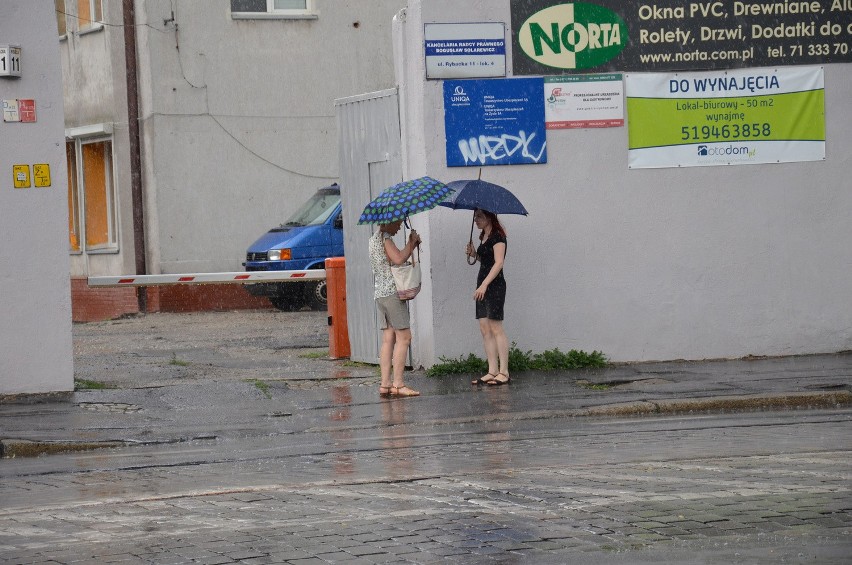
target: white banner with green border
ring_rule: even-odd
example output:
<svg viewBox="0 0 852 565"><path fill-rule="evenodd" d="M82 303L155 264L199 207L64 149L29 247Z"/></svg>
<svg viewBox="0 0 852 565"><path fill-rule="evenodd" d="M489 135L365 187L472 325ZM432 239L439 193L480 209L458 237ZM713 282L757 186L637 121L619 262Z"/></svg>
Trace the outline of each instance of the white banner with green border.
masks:
<svg viewBox="0 0 852 565"><path fill-rule="evenodd" d="M625 75L629 146L628 168L654 168L774 163L825 160L824 71L822 67L786 67L686 73L630 73Z"/></svg>

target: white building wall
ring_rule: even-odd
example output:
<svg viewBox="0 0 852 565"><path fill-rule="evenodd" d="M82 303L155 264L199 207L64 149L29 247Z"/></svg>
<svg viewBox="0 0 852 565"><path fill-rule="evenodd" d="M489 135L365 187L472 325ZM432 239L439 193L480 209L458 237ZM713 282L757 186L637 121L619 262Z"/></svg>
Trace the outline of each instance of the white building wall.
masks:
<svg viewBox="0 0 852 565"><path fill-rule="evenodd" d="M852 192L848 181L852 166L852 113L848 102L852 84L852 64L825 65L827 159L823 162L675 169L627 170L627 128L547 131L548 164L482 167L482 179L506 186L520 198L531 214L527 217L502 216L509 238L505 271L508 283L505 325L509 338L523 350L570 349L601 350L613 361L720 358L835 352L852 348L852 222ZM478 177L478 168L446 168L442 81L425 81L422 28L425 22L510 21L508 0L462 4L448 0L410 1L398 27L397 50L404 54L398 64L406 178L428 174L444 181ZM466 266L463 250L470 231L471 213L439 209L416 217L415 226L427 239L428 258L422 262L431 274L413 309L416 363L429 366L442 358L483 352L472 299L477 267Z"/></svg>
<svg viewBox="0 0 852 565"><path fill-rule="evenodd" d="M64 146L62 81L53 3L19 0L6 0L0 20L0 43L21 45L22 76L18 78L0 77L0 100L35 99L37 122L25 123L0 121L0 240L0 321L0 394L37 393L73 390L73 379L68 244L67 181ZM50 165L51 185L47 187L13 188L13 165L28 164L31 176L34 164Z"/></svg>
<svg viewBox="0 0 852 565"><path fill-rule="evenodd" d="M246 248L266 230L283 222L315 189L338 180L337 133L334 112L334 99L394 86L390 22L405 0L354 1L317 0L318 17L309 20L231 19L229 0L135 0L146 256L148 273L197 271L206 272L241 270ZM133 210L132 206L122 1L103 1L103 25L80 31L75 17L76 1L66 1L68 33L60 41L66 105L66 129L102 125L112 131L118 237L117 251L71 255L72 276L91 276L135 273Z"/></svg>
<svg viewBox="0 0 852 565"><path fill-rule="evenodd" d="M354 1L318 0L318 18L303 20L260 19L232 20L228 0L150 0L137 3L137 20L155 27L138 26L145 194L149 273L240 271L246 248L265 231L283 222L315 189L338 180L338 149L334 99L393 87L391 18L404 4L404 0Z"/></svg>

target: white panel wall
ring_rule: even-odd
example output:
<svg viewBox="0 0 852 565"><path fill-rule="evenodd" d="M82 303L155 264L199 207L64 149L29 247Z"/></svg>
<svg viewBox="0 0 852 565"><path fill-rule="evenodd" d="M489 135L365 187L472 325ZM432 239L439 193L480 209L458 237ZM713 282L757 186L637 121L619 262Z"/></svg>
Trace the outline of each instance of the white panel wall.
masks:
<svg viewBox="0 0 852 565"><path fill-rule="evenodd" d="M346 250L346 277L347 317L352 360L377 364L380 352L380 337L374 295L374 279L370 263L367 242L376 228L370 225L358 225L358 220L366 204L388 187L401 181L400 134L397 93L394 88L361 96L342 99L335 102L340 142L339 160L341 185L348 188L342 192L344 227L344 243Z"/></svg>
<svg viewBox="0 0 852 565"><path fill-rule="evenodd" d="M601 350L613 361L720 358L835 352L852 348L852 187L852 114L848 100L852 87L852 64L826 65L827 161L811 163L628 171L627 166L627 127L595 130L549 130L547 165L483 167L482 178L512 189L530 211L528 218L503 216L509 235L506 271L508 290L505 327L510 338L523 350L568 349ZM446 168L442 81L425 81L422 30L425 22L486 21L510 22L508 0L461 4L449 0L411 1L399 30L398 49L405 57L398 68L407 178L428 174L443 180L477 177L478 168ZM472 297L477 267L466 266L463 251L470 229L470 213L438 209L419 219L416 228L427 236L432 285L417 298L414 330L419 363L428 366L442 356L451 357L482 352Z"/></svg>
<svg viewBox="0 0 852 565"><path fill-rule="evenodd" d="M0 18L0 44L15 43L22 47L22 78L0 78L0 99L35 99L37 118L35 123L0 122L0 279L0 394L37 393L73 390L73 378L68 246L67 177L65 160L62 85L56 23L53 3L24 0L6 0ZM13 188L13 164L33 165L37 163L50 165L51 187Z"/></svg>

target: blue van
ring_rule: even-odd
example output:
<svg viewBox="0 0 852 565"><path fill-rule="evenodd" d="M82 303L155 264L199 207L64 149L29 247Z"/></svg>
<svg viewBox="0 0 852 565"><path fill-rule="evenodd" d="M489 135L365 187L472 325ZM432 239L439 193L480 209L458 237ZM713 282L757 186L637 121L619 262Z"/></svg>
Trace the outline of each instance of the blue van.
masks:
<svg viewBox="0 0 852 565"><path fill-rule="evenodd" d="M342 209L340 187L336 183L320 189L284 223L263 235L249 247L243 265L246 271L293 270L323 269L326 258L344 256ZM254 296L266 296L277 309L286 311L297 310L306 305L318 309L327 308L327 288L325 280L315 281L246 284L245 289Z"/></svg>

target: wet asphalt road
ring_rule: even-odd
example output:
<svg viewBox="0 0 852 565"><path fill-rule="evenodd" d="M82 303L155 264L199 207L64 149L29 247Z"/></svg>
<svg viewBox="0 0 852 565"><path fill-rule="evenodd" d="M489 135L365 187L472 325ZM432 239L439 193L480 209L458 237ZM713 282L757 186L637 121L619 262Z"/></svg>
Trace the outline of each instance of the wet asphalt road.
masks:
<svg viewBox="0 0 852 565"><path fill-rule="evenodd" d="M0 407L0 423L36 429L39 436L134 439L139 445L0 461L0 562L7 563L682 563L846 563L852 551L852 410L846 408L729 414L687 414L579 418L559 408L568 401L599 402L594 391L552 378L519 378L515 386L476 391L459 376L437 382L417 373L409 378L427 393L421 399L378 399L375 369L311 357L323 347L324 318L312 313L264 313L183 318L157 317L74 327L78 378L113 379L118 389L80 393L73 403ZM685 381L657 376L655 386L686 391ZM788 362L788 380L802 378L803 366ZM703 395L730 391L718 383L700 387ZM807 386L830 377L821 366ZM251 381L260 375L271 385L262 390ZM630 388L617 393L634 399Z"/></svg>
<svg viewBox="0 0 852 565"><path fill-rule="evenodd" d="M399 423L378 431L326 431L233 444L210 441L119 449L4 461L0 537L1 561L11 563L385 563L588 563L598 561L610 563L845 563L852 548L852 502L848 442L852 428L852 411L845 411L640 419L551 420L422 428ZM403 422L407 399L384 402L388 419Z"/></svg>

